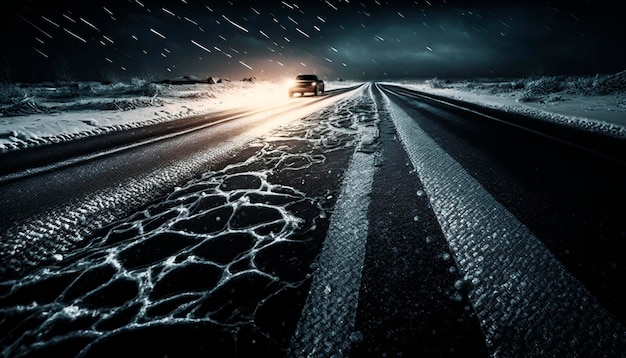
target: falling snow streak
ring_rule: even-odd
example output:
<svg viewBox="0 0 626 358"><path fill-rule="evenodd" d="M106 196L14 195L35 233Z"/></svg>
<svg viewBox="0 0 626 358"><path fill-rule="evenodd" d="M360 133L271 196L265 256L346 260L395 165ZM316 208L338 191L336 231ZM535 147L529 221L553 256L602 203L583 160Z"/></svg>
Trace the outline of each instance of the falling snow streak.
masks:
<svg viewBox="0 0 626 358"><path fill-rule="evenodd" d="M162 8L163 11L168 14L172 16L176 17L176 14L169 10L165 8Z"/></svg>
<svg viewBox="0 0 626 358"><path fill-rule="evenodd" d="M164 35L152 28L150 28L150 31L154 34L162 38L162 39L166 39L166 37Z"/></svg>
<svg viewBox="0 0 626 358"><path fill-rule="evenodd" d="M60 28L60 25L49 19L45 16L42 16L42 20L43 19L54 26L58 28Z"/></svg>
<svg viewBox="0 0 626 358"><path fill-rule="evenodd" d="M192 24L196 25L197 27L198 23L197 22L187 17L184 17L184 19Z"/></svg>
<svg viewBox="0 0 626 358"><path fill-rule="evenodd" d="M75 38L84 43L88 42L87 41L78 35L72 32L66 28L63 28L64 31L68 34Z"/></svg>
<svg viewBox="0 0 626 358"><path fill-rule="evenodd" d="M289 20L296 25L299 25L299 23L290 16L287 16L288 20Z"/></svg>
<svg viewBox="0 0 626 358"><path fill-rule="evenodd" d="M297 31L304 36L308 38L310 38L310 36L306 33L300 29L298 28L296 28Z"/></svg>
<svg viewBox="0 0 626 358"><path fill-rule="evenodd" d="M247 29L240 25L234 22L224 15L222 15L222 19L223 18L227 21L232 25L241 30L247 33L248 32L250 32Z"/></svg>
<svg viewBox="0 0 626 358"><path fill-rule="evenodd" d="M247 68L251 70L252 70L254 69L242 61L239 61L240 64Z"/></svg>
<svg viewBox="0 0 626 358"><path fill-rule="evenodd" d="M38 49L33 47L33 51L34 50L38 53L45 58L48 58L48 55Z"/></svg>
<svg viewBox="0 0 626 358"><path fill-rule="evenodd" d="M27 23L40 32L47 37L51 39L53 38L52 36L34 24L22 16L18 14L19 18L20 18Z"/></svg>
<svg viewBox="0 0 626 358"><path fill-rule="evenodd" d="M101 31L98 28L88 21L81 17L79 19L86 25L95 30L99 32Z"/></svg>
<svg viewBox="0 0 626 358"><path fill-rule="evenodd" d="M76 24L76 21L68 15L66 14L61 15L67 20L75 24Z"/></svg>
<svg viewBox="0 0 626 358"><path fill-rule="evenodd" d="M211 50L202 45L198 43L194 40L191 40L191 44L192 43L202 49L206 51L207 52L211 53Z"/></svg>

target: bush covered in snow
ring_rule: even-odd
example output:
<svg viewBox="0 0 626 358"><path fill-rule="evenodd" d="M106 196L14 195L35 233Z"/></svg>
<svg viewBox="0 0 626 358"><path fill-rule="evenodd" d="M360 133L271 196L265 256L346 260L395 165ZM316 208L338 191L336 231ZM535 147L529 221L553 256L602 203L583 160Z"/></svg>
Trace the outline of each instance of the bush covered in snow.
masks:
<svg viewBox="0 0 626 358"><path fill-rule="evenodd" d="M622 93L626 93L626 70L616 74L603 76L596 76L593 81L592 85L595 90L595 93L603 95L608 94Z"/></svg>
<svg viewBox="0 0 626 358"><path fill-rule="evenodd" d="M522 102L552 102L556 98L560 98L560 93L564 94L590 96L620 94L626 94L626 70L615 74L603 75L598 75L590 77L567 77L549 76L527 80L523 91L519 99Z"/></svg>
<svg viewBox="0 0 626 358"><path fill-rule="evenodd" d="M530 81L526 84L521 96L519 99L522 102L545 102L547 97L562 91L565 87L564 83L557 77L549 76Z"/></svg>
<svg viewBox="0 0 626 358"><path fill-rule="evenodd" d="M7 104L14 104L29 96L28 92L22 88L8 83L0 83L0 105Z"/></svg>
<svg viewBox="0 0 626 358"><path fill-rule="evenodd" d="M450 85L448 85L452 82L449 80L443 80L436 78L432 78L434 79L427 80L426 83L428 85L432 88L435 89L439 89L450 88Z"/></svg>
<svg viewBox="0 0 626 358"><path fill-rule="evenodd" d="M161 106L163 102L158 96L168 92L163 85L145 82L117 83L106 84L98 82L83 82L79 83L48 83L36 85L28 84L4 84L0 89L0 117L22 116L31 114L52 113L81 110L127 110L151 106Z"/></svg>

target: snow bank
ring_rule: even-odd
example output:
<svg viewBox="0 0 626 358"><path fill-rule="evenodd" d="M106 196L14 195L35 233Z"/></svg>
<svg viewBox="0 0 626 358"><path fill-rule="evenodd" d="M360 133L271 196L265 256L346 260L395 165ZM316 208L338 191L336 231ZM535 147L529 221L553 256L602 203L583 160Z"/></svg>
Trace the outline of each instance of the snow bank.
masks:
<svg viewBox="0 0 626 358"><path fill-rule="evenodd" d="M191 78L183 78L157 83L136 79L122 83L81 82L73 83L0 84L0 153L49 143L65 141L113 131L133 128L195 115L206 114L239 107L268 105L288 100L284 82L261 81L252 78L236 81L221 80L201 81ZM330 82L326 85L328 89L352 86L354 82Z"/></svg>
<svg viewBox="0 0 626 358"><path fill-rule="evenodd" d="M425 92L437 94L508 111L520 113L537 118L615 136L626 137L626 70L615 74L588 76L551 76L505 79L488 78L451 80L438 78L418 81L398 81L404 86Z"/></svg>

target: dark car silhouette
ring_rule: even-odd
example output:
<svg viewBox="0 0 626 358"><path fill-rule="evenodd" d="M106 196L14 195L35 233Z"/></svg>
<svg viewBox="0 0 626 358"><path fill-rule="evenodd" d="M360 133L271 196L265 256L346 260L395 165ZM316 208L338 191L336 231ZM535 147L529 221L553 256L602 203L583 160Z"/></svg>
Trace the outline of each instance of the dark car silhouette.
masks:
<svg viewBox="0 0 626 358"><path fill-rule="evenodd" d="M288 90L290 98L296 93L300 93L300 95L304 95L306 93L312 93L316 96L324 93L324 81L320 79L314 74L308 74L304 75L298 75L294 81L290 84Z"/></svg>

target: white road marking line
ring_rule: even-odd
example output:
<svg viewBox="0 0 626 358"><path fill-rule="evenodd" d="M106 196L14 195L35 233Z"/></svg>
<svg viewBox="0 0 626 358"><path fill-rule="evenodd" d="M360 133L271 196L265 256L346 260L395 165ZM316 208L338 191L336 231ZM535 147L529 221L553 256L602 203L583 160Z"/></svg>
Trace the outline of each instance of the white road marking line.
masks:
<svg viewBox="0 0 626 358"><path fill-rule="evenodd" d="M374 165L376 154L361 152L357 149L347 170L342 186L342 190L331 218L329 230L318 263L319 267L314 274L309 293L294 335L289 356L298 357L319 357L342 356L350 346L350 336L353 332L365 253L365 247L368 231L368 223L367 214L375 169ZM371 130L366 128L361 131L362 140L371 140ZM370 99L372 97L371 86L368 86Z"/></svg>

